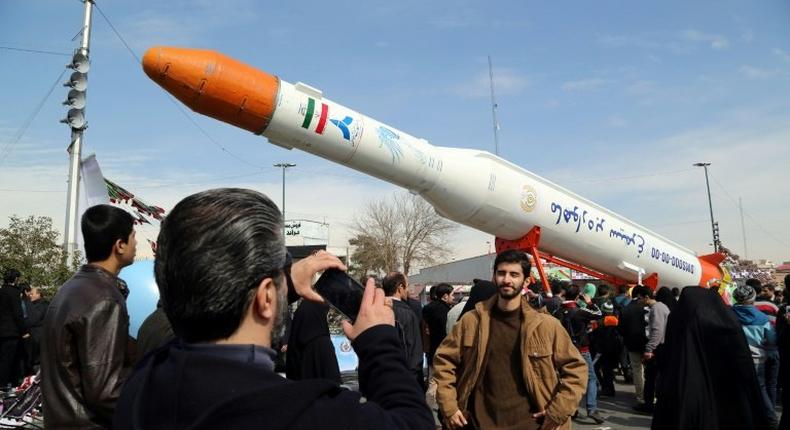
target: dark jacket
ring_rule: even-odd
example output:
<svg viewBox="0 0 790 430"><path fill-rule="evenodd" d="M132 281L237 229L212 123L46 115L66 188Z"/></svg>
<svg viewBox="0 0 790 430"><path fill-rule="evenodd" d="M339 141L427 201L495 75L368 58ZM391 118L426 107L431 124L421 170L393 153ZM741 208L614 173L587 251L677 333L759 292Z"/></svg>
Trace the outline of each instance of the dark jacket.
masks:
<svg viewBox="0 0 790 430"><path fill-rule="evenodd" d="M407 303L414 312L418 319L418 320L421 318L422 314L421 315L422 309L422 305L420 301L415 299L409 298L407 301Z"/></svg>
<svg viewBox="0 0 790 430"><path fill-rule="evenodd" d="M425 306L422 311L422 317L428 329L430 341L429 350L429 359L432 360L438 347L446 336L446 329L447 315L452 306L441 300L434 300Z"/></svg>
<svg viewBox="0 0 790 430"><path fill-rule="evenodd" d="M49 306L49 301L42 299L30 302L28 306L28 311L27 326L33 338L40 339L41 333L43 329L44 320Z"/></svg>
<svg viewBox="0 0 790 430"><path fill-rule="evenodd" d="M159 305L144 321L137 332L137 354L138 360L150 352L156 349L160 346L174 339L175 337L172 327L163 309Z"/></svg>
<svg viewBox="0 0 790 430"><path fill-rule="evenodd" d="M336 354L331 339L327 318L329 310L329 305L302 300L294 313L290 332L287 340L286 367L286 376L292 380L317 379L327 379L338 384L342 382Z"/></svg>
<svg viewBox="0 0 790 430"><path fill-rule="evenodd" d="M785 317L788 308L787 304L782 304L779 308L779 313L777 317L776 326L778 341L778 345L780 356L780 370L779 381L782 387L790 387L790 325ZM779 428L783 430L790 429L790 413L782 413L781 420ZM783 405L790 405L790 389L784 388L781 393Z"/></svg>
<svg viewBox="0 0 790 430"><path fill-rule="evenodd" d="M20 338L23 334L27 333L24 322L23 316L21 294L19 289L12 285L4 285L0 290L0 338Z"/></svg>
<svg viewBox="0 0 790 430"><path fill-rule="evenodd" d="M603 318L602 313L595 304L591 303L584 308L578 307L575 301L565 301L558 312L559 320L568 333L574 345L582 352L589 352L590 340L591 322Z"/></svg>
<svg viewBox="0 0 790 430"><path fill-rule="evenodd" d="M421 374L423 359L423 352L421 340L420 321L408 304L402 301L397 300L393 300L393 309L395 316L396 325L403 345L405 350L405 355L409 369L417 376Z"/></svg>
<svg viewBox="0 0 790 430"><path fill-rule="evenodd" d="M638 353L644 353L646 344L648 340L646 332L647 324L647 317L649 309L642 303L638 300L632 300L622 311L619 320L618 329L624 341L624 345L628 351Z"/></svg>
<svg viewBox="0 0 790 430"><path fill-rule="evenodd" d="M131 360L127 355L129 319L124 298L119 289L119 278L97 266L84 265L59 289L48 310L44 323L44 340L41 354L42 376L41 387L43 396L44 414L48 429L94 429L110 427L115 406Z"/></svg>
<svg viewBox="0 0 790 430"><path fill-rule="evenodd" d="M329 381L321 380L290 381L279 376L268 367L255 362L245 362L189 350L176 343L162 348L143 360L124 387L115 415L113 428L117 430L144 429L235 429L277 429L435 429L434 423L423 394L409 373L394 328L383 325L367 329L352 344L360 359L359 380L361 393L346 390ZM367 401L362 401L363 392Z"/></svg>

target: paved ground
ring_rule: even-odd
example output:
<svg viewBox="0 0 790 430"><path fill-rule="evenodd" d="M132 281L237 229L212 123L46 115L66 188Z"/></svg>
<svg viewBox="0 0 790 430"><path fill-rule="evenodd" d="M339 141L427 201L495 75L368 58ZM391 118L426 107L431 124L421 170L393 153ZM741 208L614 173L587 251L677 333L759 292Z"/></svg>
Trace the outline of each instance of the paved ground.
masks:
<svg viewBox="0 0 790 430"><path fill-rule="evenodd" d="M626 385L616 384L616 395L614 398L610 397L598 397L598 406L601 413L608 420L603 424L595 424L591 421L584 419L579 419L575 421L573 427L582 430L618 430L649 429L651 422L651 416L638 413L632 410L632 406L636 404L633 392L633 385ZM580 409L583 416L584 407Z"/></svg>
<svg viewBox="0 0 790 430"><path fill-rule="evenodd" d="M601 414L608 419L604 424L597 424L584 418L580 418L573 422L573 428L581 430L626 430L649 429L651 422L651 416L638 413L632 410L632 406L636 404L633 392L633 385L626 385L616 384L616 395L614 398L610 397L599 397L598 403ZM342 376L345 384L353 389L357 389L356 372L344 372ZM586 407L582 406L580 410L583 416Z"/></svg>

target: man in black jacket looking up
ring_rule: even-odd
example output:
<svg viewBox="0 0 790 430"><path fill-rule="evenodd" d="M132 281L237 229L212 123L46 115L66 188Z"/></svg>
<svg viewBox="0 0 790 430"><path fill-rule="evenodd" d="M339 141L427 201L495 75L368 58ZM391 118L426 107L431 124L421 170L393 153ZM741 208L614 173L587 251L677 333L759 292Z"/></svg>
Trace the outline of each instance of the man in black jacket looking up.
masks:
<svg viewBox="0 0 790 430"><path fill-rule="evenodd" d="M396 327L403 344L408 366L421 387L425 388L423 369L423 354L420 329L420 320L406 301L408 300L408 280L405 275L399 272L392 272L383 279L382 286L386 297L391 297L393 301L393 309L395 317Z"/></svg>
<svg viewBox="0 0 790 430"><path fill-rule="evenodd" d="M286 258L281 213L270 199L257 191L238 189L214 189L191 195L179 202L161 224L154 270L164 310L179 341L170 343L148 355L136 368L123 389L114 420L114 430L159 428L188 429L434 429L434 425L423 395L407 367L405 357L394 326L393 303L368 279L355 324L344 321L342 327L359 357L359 393L346 390L329 380L289 381L274 372L275 351L271 349L272 340L284 335L288 284L306 300L322 301L310 285L315 273L331 268L346 269L339 259L323 251L292 264L289 283L284 273Z"/></svg>
<svg viewBox="0 0 790 430"><path fill-rule="evenodd" d="M132 361L127 349L129 320L125 298L121 291L125 284L118 276L121 269L133 263L136 251L134 219L128 212L110 205L98 205L87 209L80 220L88 264L84 265L59 289L48 310L44 321L43 342L41 346L42 388L45 421L47 428L59 428L102 429L110 426L118 397Z"/></svg>

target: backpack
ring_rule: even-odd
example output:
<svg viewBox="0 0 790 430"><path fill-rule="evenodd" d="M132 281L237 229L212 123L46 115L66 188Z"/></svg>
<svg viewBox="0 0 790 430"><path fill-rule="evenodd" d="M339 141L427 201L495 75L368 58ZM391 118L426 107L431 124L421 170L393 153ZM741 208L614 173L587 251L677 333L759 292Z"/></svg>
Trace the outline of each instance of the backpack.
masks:
<svg viewBox="0 0 790 430"><path fill-rule="evenodd" d="M572 312L573 308L560 307L557 311L555 316L559 319L562 325L568 333L570 337L573 344L578 348L581 346L581 342L582 338L581 333L576 333L573 322L573 316L576 312Z"/></svg>

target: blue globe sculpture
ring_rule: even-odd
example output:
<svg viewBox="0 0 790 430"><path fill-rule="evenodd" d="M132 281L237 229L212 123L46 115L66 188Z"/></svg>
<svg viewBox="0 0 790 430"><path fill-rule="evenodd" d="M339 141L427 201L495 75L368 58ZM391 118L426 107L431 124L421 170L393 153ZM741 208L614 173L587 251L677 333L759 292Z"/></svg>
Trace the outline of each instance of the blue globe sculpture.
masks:
<svg viewBox="0 0 790 430"><path fill-rule="evenodd" d="M156 309L156 305L159 299L159 291L154 276L154 260L141 260L123 269L118 276L126 282L130 291L127 301L127 307L130 319L129 330L129 335L136 338L139 329L145 319L149 315Z"/></svg>

